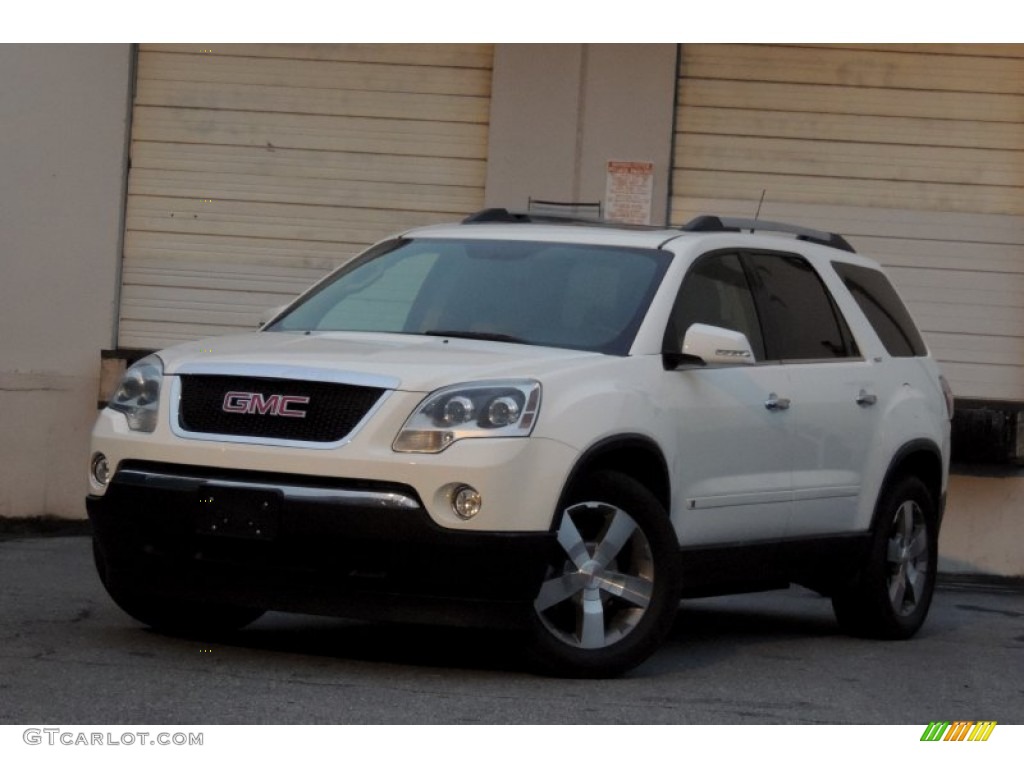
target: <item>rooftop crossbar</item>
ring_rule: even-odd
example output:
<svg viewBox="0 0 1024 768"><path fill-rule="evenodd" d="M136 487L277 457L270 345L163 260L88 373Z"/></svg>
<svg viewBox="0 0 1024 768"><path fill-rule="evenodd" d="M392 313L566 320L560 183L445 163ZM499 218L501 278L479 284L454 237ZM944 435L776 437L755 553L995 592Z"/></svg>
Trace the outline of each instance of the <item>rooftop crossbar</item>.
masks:
<svg viewBox="0 0 1024 768"><path fill-rule="evenodd" d="M746 230L752 233L759 231L780 232L795 235L798 239L854 253L854 249L846 239L840 235L790 224L770 221L702 215L693 219L680 228L685 232L737 232Z"/></svg>

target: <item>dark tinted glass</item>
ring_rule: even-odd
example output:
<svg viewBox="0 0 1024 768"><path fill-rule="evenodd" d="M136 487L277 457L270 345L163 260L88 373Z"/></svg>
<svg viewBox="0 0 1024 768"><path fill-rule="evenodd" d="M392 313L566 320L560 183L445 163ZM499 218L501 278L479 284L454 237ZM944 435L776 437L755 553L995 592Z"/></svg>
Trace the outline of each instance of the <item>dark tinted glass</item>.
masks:
<svg viewBox="0 0 1024 768"><path fill-rule="evenodd" d="M850 335L820 278L808 262L790 254L747 254L764 332L767 360L811 360L848 357L856 354Z"/></svg>
<svg viewBox="0 0 1024 768"><path fill-rule="evenodd" d="M859 305L889 354L895 357L925 356L928 351L906 308L886 276L880 271L850 264L833 262L833 266Z"/></svg>
<svg viewBox="0 0 1024 768"><path fill-rule="evenodd" d="M677 298L665 340L665 351L676 352L680 350L687 329L694 323L702 323L744 333L750 342L756 359L764 359L764 344L751 292L738 254L710 254L699 259L687 274Z"/></svg>

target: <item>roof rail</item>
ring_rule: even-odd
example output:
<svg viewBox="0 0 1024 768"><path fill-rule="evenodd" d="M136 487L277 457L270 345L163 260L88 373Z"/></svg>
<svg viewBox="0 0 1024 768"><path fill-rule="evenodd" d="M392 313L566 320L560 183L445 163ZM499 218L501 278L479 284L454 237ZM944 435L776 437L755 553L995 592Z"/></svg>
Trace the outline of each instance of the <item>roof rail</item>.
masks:
<svg viewBox="0 0 1024 768"><path fill-rule="evenodd" d="M553 213L521 212L512 212L505 208L487 208L474 213L462 219L462 224L506 223L539 224L567 224L597 227L607 227L637 229L655 229L646 225L630 225L607 220Z"/></svg>
<svg viewBox="0 0 1024 768"><path fill-rule="evenodd" d="M528 214L518 213L513 213L505 208L487 208L476 212L466 217L462 220L462 224L493 223L528 223L532 220Z"/></svg>
<svg viewBox="0 0 1024 768"><path fill-rule="evenodd" d="M838 249L852 253L856 252L847 240L841 235L779 222L701 215L693 219L681 227L681 230L689 232L737 232L748 229L751 233L761 231L781 232L796 235L797 239Z"/></svg>

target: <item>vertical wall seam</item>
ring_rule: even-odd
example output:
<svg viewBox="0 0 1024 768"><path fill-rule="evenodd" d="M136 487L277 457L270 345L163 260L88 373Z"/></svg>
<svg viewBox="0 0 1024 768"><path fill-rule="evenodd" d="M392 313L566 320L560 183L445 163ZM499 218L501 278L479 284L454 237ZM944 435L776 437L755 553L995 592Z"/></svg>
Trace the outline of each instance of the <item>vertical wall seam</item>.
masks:
<svg viewBox="0 0 1024 768"><path fill-rule="evenodd" d="M139 44L131 44L129 64L127 97L123 154L122 179L118 228L117 255L115 278L111 340L110 349L117 349L119 344L120 314L124 268L128 196L128 182L131 166L131 150L135 95L137 88L137 80Z"/></svg>
<svg viewBox="0 0 1024 768"><path fill-rule="evenodd" d="M676 156L677 133L679 120L679 108L682 83L681 73L682 53L682 44L676 44L676 53L674 71L672 82L673 93L672 98L672 114L670 122L669 149L667 176L667 192L664 204L664 222L669 226L674 225L671 220L672 210L672 202L674 195L673 181Z"/></svg>
<svg viewBox="0 0 1024 768"><path fill-rule="evenodd" d="M584 140L584 133L586 106L586 92L589 44L580 44L580 60L578 80L576 123L572 189L571 201L581 202L582 171Z"/></svg>

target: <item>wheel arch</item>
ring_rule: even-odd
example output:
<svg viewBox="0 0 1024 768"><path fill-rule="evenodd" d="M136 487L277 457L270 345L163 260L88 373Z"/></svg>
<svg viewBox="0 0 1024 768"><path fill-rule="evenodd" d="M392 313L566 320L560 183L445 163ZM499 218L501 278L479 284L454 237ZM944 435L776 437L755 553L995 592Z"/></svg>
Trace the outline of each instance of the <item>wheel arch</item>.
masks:
<svg viewBox="0 0 1024 768"><path fill-rule="evenodd" d="M937 523L941 524L944 503L943 494L943 462L941 449L932 441L927 439L919 439L907 443L898 450L891 461L879 488L878 499L880 500L886 489L900 477L911 476L919 478L924 484L931 495L938 518ZM876 500L876 508L873 515L871 530L877 524L879 512Z"/></svg>
<svg viewBox="0 0 1024 768"><path fill-rule="evenodd" d="M649 437L637 434L623 434L605 438L588 448L577 460L570 472L561 493L553 523L553 528L559 524L557 511L562 509L577 483L587 476L600 471L616 471L632 478L644 486L652 493L667 512L670 508L671 486L667 463L659 446Z"/></svg>

